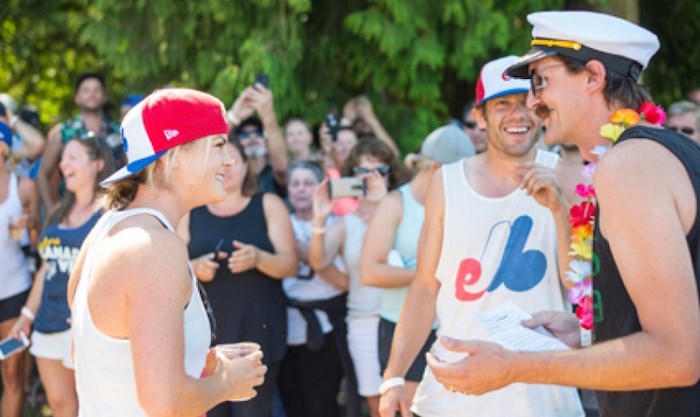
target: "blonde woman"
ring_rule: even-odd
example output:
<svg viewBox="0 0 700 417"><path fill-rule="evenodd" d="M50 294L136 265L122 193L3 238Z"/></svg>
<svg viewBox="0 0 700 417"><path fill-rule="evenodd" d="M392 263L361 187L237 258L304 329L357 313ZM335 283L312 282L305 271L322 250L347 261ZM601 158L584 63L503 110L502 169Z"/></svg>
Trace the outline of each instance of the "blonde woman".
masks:
<svg viewBox="0 0 700 417"><path fill-rule="evenodd" d="M200 415L220 401L246 399L255 395L254 387L263 383L265 370L260 351L233 360L210 352L211 325L190 266L186 246L172 228L194 207L222 200L225 194L222 182L224 167L232 161L225 151L227 129L222 102L207 94L189 89L163 89L152 94L127 113L122 124L122 138L128 159L127 165L102 183L108 188L105 203L107 211L88 237L72 274L68 292L72 305L76 382L82 416ZM203 371L210 376L199 379Z"/></svg>

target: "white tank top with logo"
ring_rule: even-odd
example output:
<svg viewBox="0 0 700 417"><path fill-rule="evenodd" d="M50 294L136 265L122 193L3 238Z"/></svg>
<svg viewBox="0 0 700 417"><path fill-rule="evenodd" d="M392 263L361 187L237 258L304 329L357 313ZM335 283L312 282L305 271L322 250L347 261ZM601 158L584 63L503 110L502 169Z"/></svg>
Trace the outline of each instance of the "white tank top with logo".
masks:
<svg viewBox="0 0 700 417"><path fill-rule="evenodd" d="M441 284L435 305L439 324L438 334L460 339L477 339L495 342L474 319L474 312L489 311L507 301L511 301L528 313L544 310L565 310L564 299L558 276L556 234L555 223L551 212L519 189L501 198L489 198L477 193L467 181L462 160L442 167L445 201L442 249L435 275ZM414 410L422 417L461 417L468 416L491 417L574 417L584 415L575 388L517 383L484 395L470 396L450 392L435 380L428 367L418 388L414 402ZM433 352L445 362L461 360L466 354L447 352L438 340L433 346Z"/></svg>

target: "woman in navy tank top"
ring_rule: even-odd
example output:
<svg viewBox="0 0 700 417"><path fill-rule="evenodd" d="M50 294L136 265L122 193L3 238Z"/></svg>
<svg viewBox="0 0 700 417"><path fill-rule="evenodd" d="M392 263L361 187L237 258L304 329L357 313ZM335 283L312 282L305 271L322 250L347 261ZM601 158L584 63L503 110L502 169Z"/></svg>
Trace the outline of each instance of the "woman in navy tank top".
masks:
<svg viewBox="0 0 700 417"><path fill-rule="evenodd" d="M282 278L296 274L298 267L298 260L289 213L282 200L274 194L256 192L256 179L251 171L241 143L231 134L225 148L234 162L225 168L223 181L226 194L224 201L196 208L183 218L179 228L180 233L188 244L189 254L196 277L203 285L210 299L217 325L217 344L247 341L259 343L264 354L263 362L269 367L264 384L256 388L257 396L246 402L225 402L209 411L207 416L272 417L279 365L286 352L286 304L281 282Z"/></svg>

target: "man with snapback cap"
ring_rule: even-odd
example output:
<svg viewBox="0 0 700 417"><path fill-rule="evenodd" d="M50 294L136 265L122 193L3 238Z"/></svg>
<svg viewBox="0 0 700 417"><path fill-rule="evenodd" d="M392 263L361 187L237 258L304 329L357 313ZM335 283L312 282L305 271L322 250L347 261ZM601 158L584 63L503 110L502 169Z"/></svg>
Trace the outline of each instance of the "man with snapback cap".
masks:
<svg viewBox="0 0 700 417"><path fill-rule="evenodd" d="M493 340L475 319L474 314L489 311L509 300L530 314L543 309L564 311L565 307L558 264L568 258L567 223L568 206L553 178L557 155L535 148L541 127L540 120L525 104L529 86L526 81L506 78L502 73L518 59L512 55L487 63L480 73L476 94L477 104L472 114L479 127L487 133L487 152L442 166L432 178L425 201L425 218L418 246L416 272L399 317L381 388L380 414L384 417L393 417L400 410L402 417L410 416L404 377L428 335L434 320L438 320L437 336ZM576 389L551 385L513 385L483 396L466 396L437 381L430 370L426 369L413 401L412 411L421 417L459 417L468 416L491 417L567 417L584 416ZM462 354L450 352L436 342L430 350L442 360L450 362L463 358ZM534 163L548 160L547 167Z"/></svg>
<svg viewBox="0 0 700 417"><path fill-rule="evenodd" d="M466 359L447 365L428 354L428 363L439 382L467 394L483 394L517 382L577 386L597 390L601 416L687 417L700 415L700 314L698 284L700 273L700 220L698 216L700 189L700 146L683 135L651 125L664 123L662 116L636 81L660 45L655 35L627 21L607 15L588 12L541 12L527 16L533 27L532 50L506 71L511 77L530 78L532 87L527 104L543 118L550 141L568 140L577 144L585 158L598 164L593 178L597 199L593 252L595 309L592 346L571 351L531 353L509 351L482 341L443 340L441 344L449 350L469 353ZM542 311L523 324L532 327L543 325L572 347L579 348L579 324L573 315ZM619 116L625 108L639 111L644 116L638 125L626 128L612 146L602 125L617 123L611 115Z"/></svg>

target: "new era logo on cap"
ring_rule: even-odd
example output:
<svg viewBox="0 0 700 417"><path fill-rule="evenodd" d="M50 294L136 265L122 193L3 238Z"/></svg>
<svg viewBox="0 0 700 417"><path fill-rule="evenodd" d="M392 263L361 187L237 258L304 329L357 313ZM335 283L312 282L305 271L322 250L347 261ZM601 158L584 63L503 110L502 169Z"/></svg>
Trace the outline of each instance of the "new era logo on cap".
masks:
<svg viewBox="0 0 700 417"><path fill-rule="evenodd" d="M516 56L507 56L487 63L482 69L477 82L475 100L477 104L482 104L491 99L507 95L525 93L529 92L529 82L525 80L513 79L506 74L504 71L518 59Z"/></svg>
<svg viewBox="0 0 700 417"><path fill-rule="evenodd" d="M190 89L174 88L158 90L147 97L128 112L122 123L122 138L128 161L127 165L102 182L103 185L124 179L138 172L156 160L168 150L187 142L216 134L227 135L228 127L224 117L224 105L216 98L206 93Z"/></svg>
<svg viewBox="0 0 700 417"><path fill-rule="evenodd" d="M179 131L174 129L167 129L163 131L164 135L167 140L170 140L174 138L179 135Z"/></svg>

